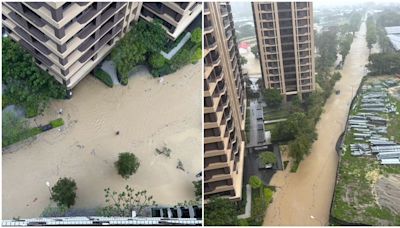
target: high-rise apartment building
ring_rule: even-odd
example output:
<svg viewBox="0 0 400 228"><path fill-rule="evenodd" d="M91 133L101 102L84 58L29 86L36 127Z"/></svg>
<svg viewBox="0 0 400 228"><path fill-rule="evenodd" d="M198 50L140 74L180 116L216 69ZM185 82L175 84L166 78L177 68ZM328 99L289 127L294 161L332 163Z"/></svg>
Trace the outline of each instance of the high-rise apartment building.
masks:
<svg viewBox="0 0 400 228"><path fill-rule="evenodd" d="M204 194L206 200L212 196L217 196L226 197L232 200L237 200L241 199L242 190L245 138L244 132L246 107L245 88L245 82L239 60L239 54L236 39L230 4L221 2L204 2L204 48L203 52L204 60L204 174Z"/></svg>
<svg viewBox="0 0 400 228"><path fill-rule="evenodd" d="M148 21L158 19L163 25L171 39L176 39L193 21L202 11L202 3L194 2L168 2L162 3L150 2L146 3L138 2L3 2L2 12L3 26L11 38L18 42L35 57L37 64L43 69L48 71L59 82L65 85L67 89L73 88L76 84L93 70L109 53L119 39L123 37L140 17Z"/></svg>
<svg viewBox="0 0 400 228"><path fill-rule="evenodd" d="M117 40L121 38L129 29L133 22L139 18L141 3L135 2L3 2L2 7L2 13L3 25L8 32L10 37L21 44L25 49L32 53L35 58L37 63L42 69L46 70L68 89L72 88L82 79L111 51Z"/></svg>
<svg viewBox="0 0 400 228"><path fill-rule="evenodd" d="M193 21L202 11L202 4L199 2L145 2L141 11L141 17L147 21L151 21L155 19L160 21L166 30L171 39L174 40L179 37L179 36Z"/></svg>
<svg viewBox="0 0 400 228"><path fill-rule="evenodd" d="M274 88L279 89L286 99L290 99L291 96L296 95L302 98L304 94L311 92L315 89L315 79L314 42L313 21L312 2L253 2L252 5L257 39L259 50L261 67L265 85L266 88Z"/></svg>

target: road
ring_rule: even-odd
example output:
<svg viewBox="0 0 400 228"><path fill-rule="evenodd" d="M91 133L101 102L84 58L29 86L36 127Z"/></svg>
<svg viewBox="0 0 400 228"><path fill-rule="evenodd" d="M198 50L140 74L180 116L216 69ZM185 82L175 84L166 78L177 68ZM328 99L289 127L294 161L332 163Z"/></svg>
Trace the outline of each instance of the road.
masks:
<svg viewBox="0 0 400 228"><path fill-rule="evenodd" d="M338 158L335 148L335 144L339 136L344 130L349 105L358 87L365 72L365 64L367 64L369 53L365 39L366 29L365 21L363 22L353 42L350 52L346 58L342 72L342 76L341 80L337 82L335 88L341 91L340 95L332 94L325 104L323 113L316 127L318 135L318 139L313 144L310 155L306 157L299 167L297 173L290 173L288 168L284 171L278 171L274 176L270 184L277 186L277 190L274 196L272 204L268 208L264 221L264 225L274 226L279 225L303 225L307 226L320 225L328 225L330 207L334 189L335 179L338 162Z"/></svg>

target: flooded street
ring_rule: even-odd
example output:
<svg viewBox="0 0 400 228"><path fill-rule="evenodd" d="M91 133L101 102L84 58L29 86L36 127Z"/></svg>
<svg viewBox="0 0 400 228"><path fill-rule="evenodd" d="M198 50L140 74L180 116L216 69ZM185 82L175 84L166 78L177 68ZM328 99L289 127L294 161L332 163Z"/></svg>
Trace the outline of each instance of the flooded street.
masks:
<svg viewBox="0 0 400 228"><path fill-rule="evenodd" d="M128 184L136 190L147 190L159 205L175 205L176 203L194 199L194 188L192 182L202 167L201 136L202 107L201 78L201 63L189 65L175 73L164 77L162 84L150 75L147 70L142 69L129 79L129 86L116 86L111 89L95 78L88 76L75 88L72 100L54 101L41 117L36 118L36 124L44 124L61 116L66 123L61 132L56 129L39 135L33 142L13 146L3 154L3 219L35 217L40 215L43 210L50 202L46 180L53 186L60 177L72 177L76 182L78 187L75 208L92 208L104 205L104 188L120 191ZM139 159L141 164L137 172L127 180L118 175L114 165L119 152L133 152ZM170 158L155 153L155 149L166 146L172 150ZM178 159L182 161L185 171L176 168ZM59 115L56 110L63 109L63 114ZM121 132L117 137L116 131Z"/></svg>
<svg viewBox="0 0 400 228"><path fill-rule="evenodd" d="M325 104L324 111L316 127L317 128L318 138L314 143L310 155L301 162L299 167L297 173L290 173L289 167L284 171L278 171L274 176L270 184L277 186L277 190L274 196L272 204L268 207L266 216L263 225L328 225L329 217L329 212L334 188L337 165L338 165L338 156L335 150L335 145L340 134L343 132L351 99L355 94L363 75L365 75L365 64L367 64L369 51L365 40L366 28L365 22L363 23L353 42L349 55L346 58L342 73L342 79L336 83L335 89L341 91L339 95L332 94Z"/></svg>

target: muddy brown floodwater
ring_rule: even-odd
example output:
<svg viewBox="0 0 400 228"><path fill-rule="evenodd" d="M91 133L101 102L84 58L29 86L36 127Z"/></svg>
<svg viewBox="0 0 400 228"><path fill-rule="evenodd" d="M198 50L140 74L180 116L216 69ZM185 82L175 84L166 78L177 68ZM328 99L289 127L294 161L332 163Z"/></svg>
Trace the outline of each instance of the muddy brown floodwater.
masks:
<svg viewBox="0 0 400 228"><path fill-rule="evenodd" d="M365 72L365 65L367 64L369 52L365 39L366 29L365 23L362 23L360 29L357 33L343 67L341 80L336 83L335 89L341 91L339 95L332 94L325 104L323 113L316 127L318 138L313 144L310 155L305 158L301 163L296 173L290 173L289 167L284 171L280 171L275 174L270 184L277 186L277 190L274 196L272 204L268 207L264 223L264 225L328 225L331 201L333 196L334 187L338 162L338 156L335 150L335 145L339 136L344 130L349 107L352 98L355 94L358 87Z"/></svg>
<svg viewBox="0 0 400 228"><path fill-rule="evenodd" d="M3 220L19 216L23 218L39 216L43 210L50 202L46 180L53 186L59 177L73 177L78 186L75 208L92 208L104 205L104 188L109 187L113 190L120 191L128 184L138 190L147 189L159 205L174 205L179 202L194 199L194 188L192 182L202 166L201 135L201 114L202 110L201 97L201 63L189 65L175 73L164 77L162 84L143 69L130 78L128 87L118 86L108 88L98 80L88 76L74 89L74 97L70 100L54 101L41 117L36 118L36 124L42 124L59 117L58 110L63 109L62 118L67 122L60 132L56 129L41 134L32 142L13 146L3 153L2 169L3 173L2 214ZM136 174L127 180L118 175L114 166L118 153L127 151L135 153L141 164ZM155 149L167 145L172 150L170 158L155 153ZM185 171L176 168L178 159L182 161ZM117 137L116 131L121 132Z"/></svg>

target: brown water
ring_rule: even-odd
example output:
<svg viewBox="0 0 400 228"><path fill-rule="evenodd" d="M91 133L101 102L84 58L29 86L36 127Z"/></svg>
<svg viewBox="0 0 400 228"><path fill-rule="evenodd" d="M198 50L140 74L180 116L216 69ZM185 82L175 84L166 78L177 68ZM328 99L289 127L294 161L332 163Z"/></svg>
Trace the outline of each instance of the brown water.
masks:
<svg viewBox="0 0 400 228"><path fill-rule="evenodd" d="M316 127L318 135L318 139L314 143L310 155L302 161L296 173L290 173L289 167L284 171L277 172L272 179L271 184L277 186L277 190L265 216L264 225L327 225L329 220L329 212L334 189L335 178L338 161L338 156L335 150L335 145L339 136L344 130L350 102L358 87L365 72L365 64L367 64L369 53L365 39L366 29L365 23L363 23L353 42L350 52L346 58L342 72L342 79L336 83L335 89L341 90L340 95L332 94L325 104L323 113Z"/></svg>
<svg viewBox="0 0 400 228"><path fill-rule="evenodd" d="M114 190L121 190L128 184L139 190L146 189L160 205L174 205L179 202L194 199L194 190L192 182L202 166L201 125L202 110L201 97L201 63L187 66L178 72L164 77L163 84L151 77L147 70L138 71L129 81L129 85L125 87L119 86L108 88L92 77L86 77L74 90L74 97L70 100L53 102L42 117L35 119L38 124L45 123L60 116L57 112L61 107L64 111L62 116L67 123L61 132L55 129L40 135L30 144L16 145L9 149L3 156L3 219L21 216L21 218L38 216L49 203L49 190L45 184L47 180L53 185L59 177L71 177L75 179L78 188L75 208L90 208L104 205L104 188L109 187ZM132 152L139 157L141 165L137 172L130 179L125 180L117 174L113 164L117 159L118 153L127 151ZM171 159L155 154L155 149L165 145L172 150ZM178 158L182 161L186 172L176 169ZM120 131L120 135L116 136L115 131Z"/></svg>

